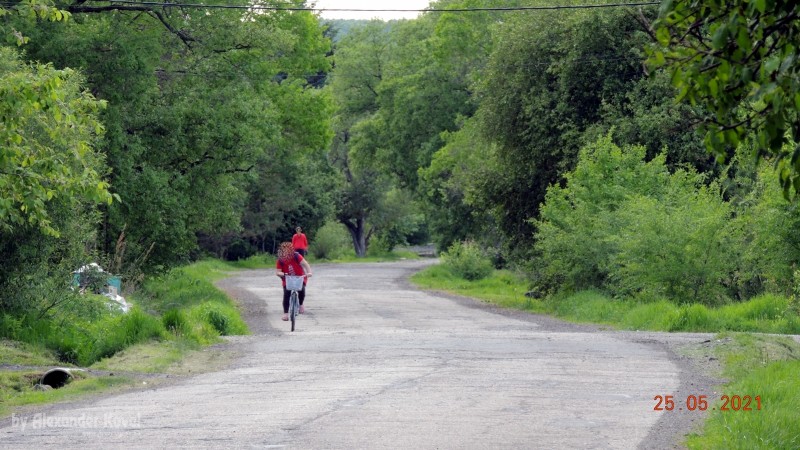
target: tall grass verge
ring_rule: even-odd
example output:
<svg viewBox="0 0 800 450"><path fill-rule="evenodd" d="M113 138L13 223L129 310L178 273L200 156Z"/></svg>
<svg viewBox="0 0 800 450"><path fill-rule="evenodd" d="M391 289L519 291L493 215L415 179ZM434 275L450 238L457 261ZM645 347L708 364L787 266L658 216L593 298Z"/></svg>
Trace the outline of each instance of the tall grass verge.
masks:
<svg viewBox="0 0 800 450"><path fill-rule="evenodd" d="M215 287L213 282L223 278L239 267L251 268L274 264L274 262L261 256L256 256L233 264L215 260L207 260L173 270L167 274L148 280L134 297L137 302L153 314L162 316L163 327L173 336L185 338L201 344L213 343L221 336L248 334L249 331L237 308L226 295Z"/></svg>
<svg viewBox="0 0 800 450"><path fill-rule="evenodd" d="M725 362L724 374L733 380L722 389L721 395L758 398L750 404L751 411L738 410L720 411L721 403L709 405L712 409L701 434L690 435L686 445L691 449L800 449L800 416L796 407L800 402L800 379L797 375L800 371L800 346L789 338L743 334L733 336L732 345L720 348L719 355Z"/></svg>
<svg viewBox="0 0 800 450"><path fill-rule="evenodd" d="M97 370L151 372L167 370L175 365L181 365L185 354L217 341L222 336L249 333L235 305L212 284L239 267L269 265L271 261L252 258L235 264L207 261L176 269L163 276L147 280L141 289L126 299L135 306L126 314L109 308L105 298L91 295L73 296L60 307L43 314L31 314L20 317L0 313L0 338L9 338L0 342L0 358L3 362L31 366L56 365L91 367ZM80 396L86 393L132 383L120 377L80 378L61 389L43 392L34 391L33 386L40 378L41 370L0 373L0 416L7 414L13 407L26 404L51 402Z"/></svg>
<svg viewBox="0 0 800 450"><path fill-rule="evenodd" d="M108 390L125 386L132 384L132 380L128 378L119 376L85 377L78 373L73 374L76 379L64 387L59 389L47 391L36 391L31 388L41 377L41 372L20 371L22 372L0 372L0 418L10 415L16 407L35 404L43 404L80 398L89 393Z"/></svg>
<svg viewBox="0 0 800 450"><path fill-rule="evenodd" d="M60 307L42 313L14 316L6 313L0 315L0 337L52 352L61 363L79 366L88 366L131 346L153 340L160 341L181 338L203 344L215 342L221 336L248 333L247 327L234 304L213 285L213 281L222 278L237 267L218 261L204 261L192 265L176 269L163 276L147 280L142 289L127 299L135 306L126 314L110 309L105 297L90 295L74 295Z"/></svg>
<svg viewBox="0 0 800 450"><path fill-rule="evenodd" d="M462 278L449 268L443 265L433 265L413 275L411 281L422 288L445 291L460 295L476 298L494 303L501 306L543 313L546 312L542 302L525 296L527 285L523 278L508 270L496 270L489 276L479 280L472 281Z"/></svg>
<svg viewBox="0 0 800 450"><path fill-rule="evenodd" d="M740 332L757 332L783 334L800 334L800 316L788 297L771 294L763 294L748 301L716 307L694 304L678 305L666 300L642 302L631 299L613 299L598 291L590 290L552 296L542 300L535 300L526 296L528 285L523 276L507 271L495 271L488 277L475 281L466 280L444 265L436 265L425 269L411 277L412 282L423 288L446 291L487 301L506 307L553 315L569 321L607 324L621 329L636 330L703 332L735 331Z"/></svg>

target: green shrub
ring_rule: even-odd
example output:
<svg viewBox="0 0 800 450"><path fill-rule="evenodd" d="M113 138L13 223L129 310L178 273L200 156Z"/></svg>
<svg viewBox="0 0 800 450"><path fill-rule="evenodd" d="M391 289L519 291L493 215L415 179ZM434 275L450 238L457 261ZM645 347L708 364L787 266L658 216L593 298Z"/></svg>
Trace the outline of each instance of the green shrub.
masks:
<svg viewBox="0 0 800 450"><path fill-rule="evenodd" d="M132 345L148 341L152 339L163 339L165 330L161 321L156 317L148 314L137 308L133 308L129 313L115 318L97 323L88 328L80 348L78 362L83 365L89 365L103 358L109 357L122 350Z"/></svg>
<svg viewBox="0 0 800 450"><path fill-rule="evenodd" d="M605 323L617 322L628 306L623 302L611 299L598 291L590 290L584 290L576 293L567 297L557 300L552 304L557 315L563 317L579 321L587 321Z"/></svg>
<svg viewBox="0 0 800 450"><path fill-rule="evenodd" d="M493 267L490 260L474 241L465 241L453 244L446 252L442 254L442 262L444 266L451 270L457 275L467 280L478 280L486 277L492 273Z"/></svg>
<svg viewBox="0 0 800 450"><path fill-rule="evenodd" d="M689 171L669 172L663 154L646 162L644 148L639 146L620 148L607 136L583 148L576 169L566 174L566 186L554 185L548 189L537 226L537 279L545 291L563 289L573 291L596 288L618 297L641 295L683 303L719 304L726 300L726 279L735 269L735 240L729 225L731 206L719 196L717 184L706 186L702 175Z"/></svg>
<svg viewBox="0 0 800 450"><path fill-rule="evenodd" d="M746 319L765 320L774 320L783 317L787 311L789 304L789 299L780 295L770 294L765 294L756 297L746 302L731 304L720 308L720 312L724 315L732 317L738 317Z"/></svg>
<svg viewBox="0 0 800 450"><path fill-rule="evenodd" d="M317 259L334 259L345 253L352 245L347 230L340 224L334 222L325 224L322 228L320 228L310 243L309 252Z"/></svg>
<svg viewBox="0 0 800 450"><path fill-rule="evenodd" d="M236 239L229 245L225 254L225 259L229 261L237 261L248 258L256 254L258 249L249 242L242 239Z"/></svg>
<svg viewBox="0 0 800 450"><path fill-rule="evenodd" d="M233 307L211 302L207 302L194 309L194 315L198 318L212 327L220 336L239 335L247 333L247 327Z"/></svg>
<svg viewBox="0 0 800 450"><path fill-rule="evenodd" d="M206 320L222 335L230 335L230 326L228 317L226 316L218 310L214 309L209 309L206 314Z"/></svg>
<svg viewBox="0 0 800 450"><path fill-rule="evenodd" d="M174 335L179 336L185 336L191 333L191 327L188 319L186 315L182 310L173 309L166 312L162 317L162 322L165 329Z"/></svg>
<svg viewBox="0 0 800 450"><path fill-rule="evenodd" d="M11 340L16 340L22 328L22 319L14 316L4 313L0 317L0 337L7 338Z"/></svg>

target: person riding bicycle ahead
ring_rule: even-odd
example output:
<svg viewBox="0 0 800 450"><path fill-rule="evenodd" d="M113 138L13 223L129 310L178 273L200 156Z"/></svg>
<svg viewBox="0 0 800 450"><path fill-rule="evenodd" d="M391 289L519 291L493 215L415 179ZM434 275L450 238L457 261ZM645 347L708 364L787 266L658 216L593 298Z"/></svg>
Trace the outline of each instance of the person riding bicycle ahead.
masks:
<svg viewBox="0 0 800 450"><path fill-rule="evenodd" d="M290 242L284 242L279 246L276 265L276 275L282 279L283 291L283 308L284 314L282 318L283 321L289 321L288 317L289 301L291 293L286 287L285 275L294 276L307 276L303 283L303 288L298 293L300 307L299 311L302 315L305 311L303 304L305 298L307 278L312 276L312 271L308 262L304 259L302 255L295 251L294 248Z"/></svg>

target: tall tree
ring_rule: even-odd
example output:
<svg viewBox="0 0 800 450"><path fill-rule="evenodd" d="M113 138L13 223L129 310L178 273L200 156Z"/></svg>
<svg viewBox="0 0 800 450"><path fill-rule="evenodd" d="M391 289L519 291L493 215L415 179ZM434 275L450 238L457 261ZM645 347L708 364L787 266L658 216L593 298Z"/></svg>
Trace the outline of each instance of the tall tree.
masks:
<svg viewBox="0 0 800 450"><path fill-rule="evenodd" d="M167 266L185 259L197 248L197 235L239 233L250 184L263 184L260 178L271 176L269 171L258 172L266 159L273 170L294 171L308 152L321 152L329 138L325 97L308 85L307 76L328 70L327 54L329 46L315 17L309 12L275 11L263 14L245 9L216 9L152 7L142 10L114 5L98 9L76 2L72 7L76 21L66 29L39 27L35 30L46 39L30 52L32 58L54 61L58 66L84 66L95 95L108 101L109 107L103 117L107 130L104 147L113 170L110 180L123 201L107 210L104 233L107 251L111 251L123 228L128 240L128 254L148 254L153 266ZM317 193L286 186L311 198ZM298 114L303 108L320 114Z"/></svg>
<svg viewBox="0 0 800 450"><path fill-rule="evenodd" d="M0 47L0 255L0 312L27 314L36 310L39 314L70 296L64 290L71 271L88 258L86 247L92 246L93 228L97 225L96 205L109 203L113 197L103 177L107 170L104 156L95 145L104 130L98 116L104 104L85 90L85 80L79 72L69 69L60 70L49 64L24 62L15 49ZM23 28L39 19L54 21L66 20L70 15L41 2L22 2L8 9L0 6L0 16L6 16L0 27L0 32L13 45L22 46L32 41Z"/></svg>
<svg viewBox="0 0 800 450"><path fill-rule="evenodd" d="M364 158L354 160L353 153L354 140L360 139L362 152L367 146L378 144L363 134L363 124L374 119L378 106L378 90L384 75L390 42L387 24L381 21L371 21L363 26L355 28L340 41L335 50L335 66L330 87L335 107L334 127L335 135L329 154L330 163L339 170L339 180L336 194L336 217L348 230L352 239L356 256L365 257L369 241L375 230L375 225L370 222L370 216L377 208L380 200L388 189L388 183L380 176L374 159Z"/></svg>
<svg viewBox="0 0 800 450"><path fill-rule="evenodd" d="M586 130L602 119L604 103L623 103L626 95L644 74L640 53L631 50L642 43L641 26L622 10L582 12L553 12L521 17L505 26L491 59L481 92L481 105L478 113L486 137L498 146L484 178L478 180L480 196L477 203L482 209L495 211L502 230L518 248L529 248L533 238L533 224L528 220L536 217L548 186L559 181L562 174L573 167Z"/></svg>

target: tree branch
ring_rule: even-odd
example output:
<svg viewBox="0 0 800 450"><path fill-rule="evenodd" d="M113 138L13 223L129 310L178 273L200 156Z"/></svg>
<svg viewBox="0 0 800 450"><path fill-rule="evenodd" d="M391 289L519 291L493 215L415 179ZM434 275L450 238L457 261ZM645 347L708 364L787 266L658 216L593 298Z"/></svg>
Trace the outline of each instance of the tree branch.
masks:
<svg viewBox="0 0 800 450"><path fill-rule="evenodd" d="M185 31L176 29L168 22L162 13L149 6L139 5L120 5L90 6L84 4L86 0L82 0L67 7L67 11L74 14L81 13L99 13L111 11L129 11L144 12L160 21L165 28L180 38L183 43L189 48L191 48L190 42L196 42L196 39L192 37Z"/></svg>

